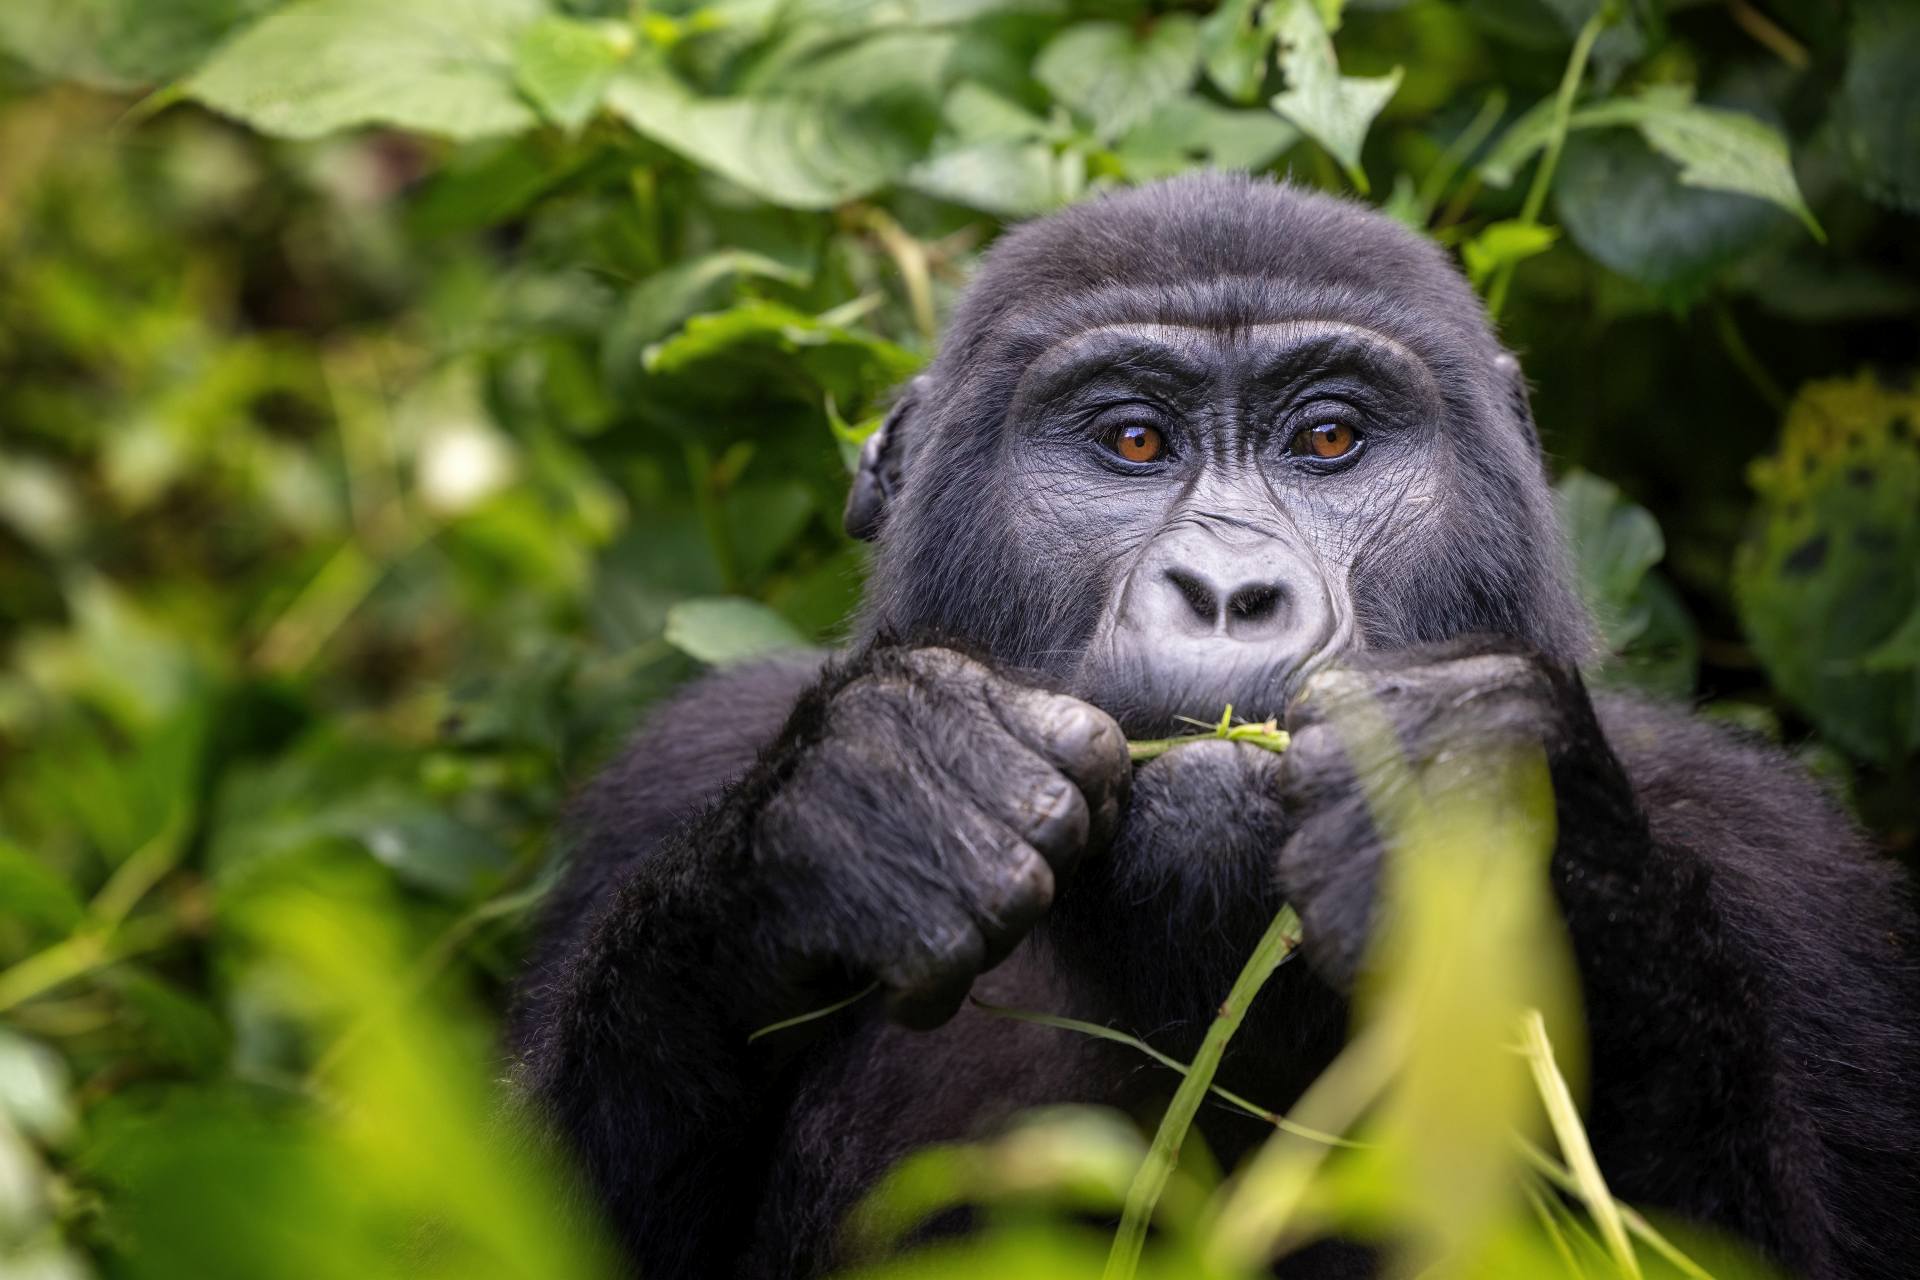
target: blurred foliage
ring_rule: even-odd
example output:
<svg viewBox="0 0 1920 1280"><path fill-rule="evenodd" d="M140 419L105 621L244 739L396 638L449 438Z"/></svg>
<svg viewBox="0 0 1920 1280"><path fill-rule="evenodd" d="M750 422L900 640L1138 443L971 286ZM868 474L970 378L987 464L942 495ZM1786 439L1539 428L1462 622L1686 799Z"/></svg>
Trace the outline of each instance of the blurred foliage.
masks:
<svg viewBox="0 0 1920 1280"><path fill-rule="evenodd" d="M922 362L971 261L1003 221L1196 166L1246 167L1369 198L1459 253L1527 364L1583 588L1603 624L1596 678L1660 689L1790 745L1833 781L1889 850L1911 858L1920 821L1920 416L1914 322L1920 297L1920 7L1896 0L1233 0L1219 6L1062 0L6 0L0 15L0 1275L592 1275L606 1262L561 1173L494 1103L498 1010L550 867L556 811L646 703L706 662L841 633L864 563L837 527L847 461L892 388ZM967 1158L959 1198L1005 1201L1008 1229L929 1267L1055 1276L1101 1264L1106 1247L1034 1206L1075 1186L1106 1212L1145 1148L1110 1116L1044 1118ZM1436 1135L1337 1184L1387 1224L1445 1169L1483 1166L1504 1119ZM1539 1275L1542 1243L1612 1266L1592 1229L1551 1192L1491 1269ZM1170 1265L1214 1200L1192 1156L1163 1199ZM1420 1115L1504 1116L1514 1097L1440 1091ZM1430 1076L1450 1046L1428 1034L1405 1069L1408 1089Z"/></svg>

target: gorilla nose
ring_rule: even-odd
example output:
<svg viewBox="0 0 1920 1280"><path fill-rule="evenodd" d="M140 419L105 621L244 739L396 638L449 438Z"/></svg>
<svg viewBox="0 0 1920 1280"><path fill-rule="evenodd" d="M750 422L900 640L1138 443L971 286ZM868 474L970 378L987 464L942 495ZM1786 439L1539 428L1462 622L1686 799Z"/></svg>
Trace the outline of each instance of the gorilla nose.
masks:
<svg viewBox="0 0 1920 1280"><path fill-rule="evenodd" d="M1163 578L1185 608L1184 612L1170 599L1165 602L1169 607L1158 610L1175 630L1187 635L1215 635L1244 640L1258 640L1281 635L1287 628L1288 591L1283 581L1258 578L1221 583L1218 568L1186 566L1164 569Z"/></svg>

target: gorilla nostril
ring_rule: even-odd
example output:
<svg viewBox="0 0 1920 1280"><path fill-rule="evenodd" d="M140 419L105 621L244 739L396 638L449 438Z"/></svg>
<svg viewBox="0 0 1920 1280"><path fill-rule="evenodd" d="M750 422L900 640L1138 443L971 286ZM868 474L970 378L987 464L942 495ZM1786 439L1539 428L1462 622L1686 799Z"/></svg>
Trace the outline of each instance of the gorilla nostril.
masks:
<svg viewBox="0 0 1920 1280"><path fill-rule="evenodd" d="M1235 621L1250 623L1259 623L1269 619L1277 612L1281 599L1281 590L1271 585L1262 584L1242 588L1234 592L1228 602L1228 612Z"/></svg>
<svg viewBox="0 0 1920 1280"><path fill-rule="evenodd" d="M1220 609L1218 596L1210 585L1195 575L1176 569L1166 570L1166 576L1178 589L1192 611L1200 620L1210 625L1218 620Z"/></svg>

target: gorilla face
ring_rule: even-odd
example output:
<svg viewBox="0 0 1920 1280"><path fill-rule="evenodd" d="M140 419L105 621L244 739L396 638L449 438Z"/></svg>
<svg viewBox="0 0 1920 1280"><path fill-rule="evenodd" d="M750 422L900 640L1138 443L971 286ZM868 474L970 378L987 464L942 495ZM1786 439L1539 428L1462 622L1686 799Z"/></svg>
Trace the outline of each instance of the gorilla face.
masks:
<svg viewBox="0 0 1920 1280"><path fill-rule="evenodd" d="M1487 330L1479 304L1434 246L1356 206L1281 186L1210 176L1112 196L1013 232L993 251L956 316L937 362L909 390L867 450L849 507L849 528L881 539L865 630L963 644L1096 703L1136 735L1167 732L1177 716L1212 721L1228 702L1245 718L1279 716L1305 676L1355 646L1391 648L1478 631L1511 635L1559 658L1584 656L1584 619L1560 582L1557 547L1539 545L1552 514L1517 366Z"/></svg>
<svg viewBox="0 0 1920 1280"><path fill-rule="evenodd" d="M1139 725L1161 725L1177 715L1210 720L1229 702L1250 719L1278 715L1302 676L1346 650L1355 639L1351 581L1366 549L1389 539L1424 500L1421 479L1435 470L1432 427L1444 410L1427 366L1386 334L1343 322L1302 319L1230 329L1144 324L1102 326L1065 338L1036 360L1021 380L1008 415L1004 465L1015 508L1027 513L1028 534L1064 556L1102 565L1104 604L1069 684L1073 691Z"/></svg>

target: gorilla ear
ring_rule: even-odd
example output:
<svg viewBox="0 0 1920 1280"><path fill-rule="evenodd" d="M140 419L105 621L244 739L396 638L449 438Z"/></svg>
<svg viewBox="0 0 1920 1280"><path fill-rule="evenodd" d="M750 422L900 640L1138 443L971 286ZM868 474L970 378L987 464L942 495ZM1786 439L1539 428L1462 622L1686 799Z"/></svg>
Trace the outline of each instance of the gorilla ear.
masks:
<svg viewBox="0 0 1920 1280"><path fill-rule="evenodd" d="M1505 393L1511 413L1523 431L1537 459L1544 455L1536 423L1531 412L1529 388L1517 358L1511 352L1501 351L1495 359L1495 368L1504 380Z"/></svg>
<svg viewBox="0 0 1920 1280"><path fill-rule="evenodd" d="M878 427L862 445L844 513L844 528L852 538L871 541L878 534L889 502L899 490L904 443L908 420L918 408L926 387L927 377L921 374L910 381Z"/></svg>

